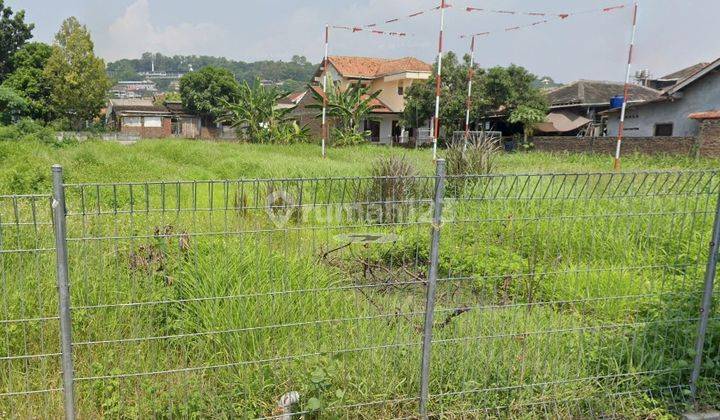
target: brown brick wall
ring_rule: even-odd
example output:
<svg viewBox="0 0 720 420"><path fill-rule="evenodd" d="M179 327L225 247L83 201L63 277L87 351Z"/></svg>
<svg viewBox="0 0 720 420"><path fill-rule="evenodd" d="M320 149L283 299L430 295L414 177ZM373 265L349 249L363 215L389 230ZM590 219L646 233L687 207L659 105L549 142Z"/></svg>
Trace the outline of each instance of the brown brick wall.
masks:
<svg viewBox="0 0 720 420"><path fill-rule="evenodd" d="M171 118L162 118L162 127L129 127L121 124L120 132L124 134L135 135L139 136L142 138L165 138L171 136Z"/></svg>
<svg viewBox="0 0 720 420"><path fill-rule="evenodd" d="M704 120L701 124L699 138L699 155L705 157L720 157L720 120Z"/></svg>
<svg viewBox="0 0 720 420"><path fill-rule="evenodd" d="M614 155L617 142L617 137L534 137L533 142L536 150L540 151L555 152L590 153L608 154ZM650 137L646 138L624 138L622 145L623 154L632 153L655 154L674 154L691 155L695 149L696 138L692 137ZM719 150L715 156L720 156Z"/></svg>

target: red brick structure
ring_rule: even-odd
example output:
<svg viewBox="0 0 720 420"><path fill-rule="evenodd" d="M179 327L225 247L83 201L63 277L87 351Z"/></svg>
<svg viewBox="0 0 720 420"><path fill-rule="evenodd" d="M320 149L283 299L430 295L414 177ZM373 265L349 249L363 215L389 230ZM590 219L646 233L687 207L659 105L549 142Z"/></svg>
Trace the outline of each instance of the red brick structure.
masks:
<svg viewBox="0 0 720 420"><path fill-rule="evenodd" d="M711 156L716 157L720 156L720 110L713 111L703 112L692 114L688 118L699 120L700 122L700 129L697 141L697 155L702 156Z"/></svg>
<svg viewBox="0 0 720 420"><path fill-rule="evenodd" d="M534 150L552 152L591 153L595 153L613 155L615 150L617 142L617 137L557 137L534 137L532 141L534 145ZM637 138L624 138L622 147L623 153L662 154L679 154L690 155L696 142L696 137L639 137Z"/></svg>
<svg viewBox="0 0 720 420"><path fill-rule="evenodd" d="M671 154L701 157L720 157L720 111L711 111L691 115L690 118L701 120L700 131L697 137L632 137L623 139L622 147L623 153L662 154ZM613 155L617 142L617 137L534 137L532 141L534 145L534 150L550 152L595 153Z"/></svg>
<svg viewBox="0 0 720 420"><path fill-rule="evenodd" d="M235 138L234 130L220 128L213 125L199 117L188 112L180 103L172 102L167 102L161 105L154 105L151 100L112 100L107 112L107 122L110 127L123 134L135 136L142 138L167 138L171 137L195 139L216 139L220 138L229 139Z"/></svg>

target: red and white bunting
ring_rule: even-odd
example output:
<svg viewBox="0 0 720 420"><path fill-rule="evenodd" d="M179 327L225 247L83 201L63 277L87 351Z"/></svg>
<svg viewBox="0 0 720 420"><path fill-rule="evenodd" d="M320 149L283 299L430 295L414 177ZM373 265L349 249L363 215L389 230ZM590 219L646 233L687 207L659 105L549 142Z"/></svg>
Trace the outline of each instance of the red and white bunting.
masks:
<svg viewBox="0 0 720 420"><path fill-rule="evenodd" d="M368 24L361 26L364 28L375 28L382 25L391 24L425 15L425 14L440 10L443 8L448 8L453 7L449 4L445 4L444 6L437 6L426 10L414 12L403 16L390 19L384 21L380 23L374 23Z"/></svg>
<svg viewBox="0 0 720 420"><path fill-rule="evenodd" d="M355 33L363 32L381 36L402 37L414 36L415 35L404 32L391 31L387 31L375 29L371 29L360 27L354 26L356 27L347 26L335 25L330 27L333 29L348 31L348 32Z"/></svg>
<svg viewBox="0 0 720 420"><path fill-rule="evenodd" d="M541 17L549 16L553 15L547 13L541 12L528 12L508 10L502 10L490 9L471 7L466 7L466 12L479 12L499 14L515 15L536 16L543 16ZM557 14L554 16L562 16L562 14Z"/></svg>
<svg viewBox="0 0 720 420"><path fill-rule="evenodd" d="M469 12L480 11L491 13L497 13L519 15L544 16L549 18L533 22L529 24L509 27L496 31L487 31L478 33L461 35L460 38L462 39L474 37L488 36L500 32L510 32L530 28L549 23L559 21L563 21L574 16L593 13L607 13L626 8L626 4L607 7L596 9L567 13L553 13L531 12L525 12L505 10L499 10L481 9L469 7L465 10Z"/></svg>

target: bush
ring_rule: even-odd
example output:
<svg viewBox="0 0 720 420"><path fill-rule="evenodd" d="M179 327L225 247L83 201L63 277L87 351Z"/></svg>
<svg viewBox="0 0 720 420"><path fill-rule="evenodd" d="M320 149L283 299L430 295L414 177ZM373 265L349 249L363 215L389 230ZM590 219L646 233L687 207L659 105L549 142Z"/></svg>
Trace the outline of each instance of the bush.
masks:
<svg viewBox="0 0 720 420"><path fill-rule="evenodd" d="M361 144L366 143L370 132L357 132L353 130L343 130L335 128L331 131L332 145L337 147L352 146Z"/></svg>
<svg viewBox="0 0 720 420"><path fill-rule="evenodd" d="M368 205L372 204L381 211L380 220L386 223L397 223L405 217L418 197L418 169L404 157L391 156L378 159L374 162L371 173L373 178L369 186L366 199Z"/></svg>
<svg viewBox="0 0 720 420"><path fill-rule="evenodd" d="M22 134L16 126L12 125L10 126L0 126L0 141L10 141L19 140Z"/></svg>
<svg viewBox="0 0 720 420"><path fill-rule="evenodd" d="M308 142L310 138L310 130L306 127L301 127L297 122L294 121L290 122L286 122L273 127L270 131L269 143L288 145L286 144L304 143Z"/></svg>
<svg viewBox="0 0 720 420"><path fill-rule="evenodd" d="M493 172L495 165L495 159L501 147L499 142L494 139L482 139L477 141L463 142L454 142L449 145L446 154L447 173L451 176L474 175L480 175L489 174ZM448 189L452 192L457 194L461 192L468 183L474 183L475 180L466 178L451 178L448 181Z"/></svg>
<svg viewBox="0 0 720 420"><path fill-rule="evenodd" d="M56 139L53 130L32 119L21 119L16 124L8 126L0 126L0 140L13 141L31 141L35 140L47 143L55 143Z"/></svg>
<svg viewBox="0 0 720 420"><path fill-rule="evenodd" d="M23 164L22 163L13 167L9 172L8 180L6 182L10 192L14 194L32 194L41 193L49 190L51 183L50 172L45 165L37 164Z"/></svg>
<svg viewBox="0 0 720 420"><path fill-rule="evenodd" d="M491 138L477 141L461 142L453 142L448 147L446 155L448 175L483 174L488 174L492 172L494 168L494 160L501 148L499 141Z"/></svg>

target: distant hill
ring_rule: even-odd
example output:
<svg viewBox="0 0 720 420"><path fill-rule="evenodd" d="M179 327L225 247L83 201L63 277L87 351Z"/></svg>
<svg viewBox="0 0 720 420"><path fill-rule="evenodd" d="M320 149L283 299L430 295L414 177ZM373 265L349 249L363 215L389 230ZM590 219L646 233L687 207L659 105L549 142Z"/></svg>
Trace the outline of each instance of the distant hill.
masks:
<svg viewBox="0 0 720 420"><path fill-rule="evenodd" d="M238 80L252 82L256 79L269 83L277 84L284 90L291 91L301 89L310 81L317 66L311 63L303 56L295 56L289 61L269 61L247 62L230 60L223 57L199 56L165 56L161 54L145 53L138 59L123 59L108 63L107 70L110 77L116 80L136 80L145 78L141 73L150 73L154 69L154 73L182 74L208 66L215 66L225 68L233 72ZM170 80L159 80L158 83L161 89L166 89L170 85Z"/></svg>

